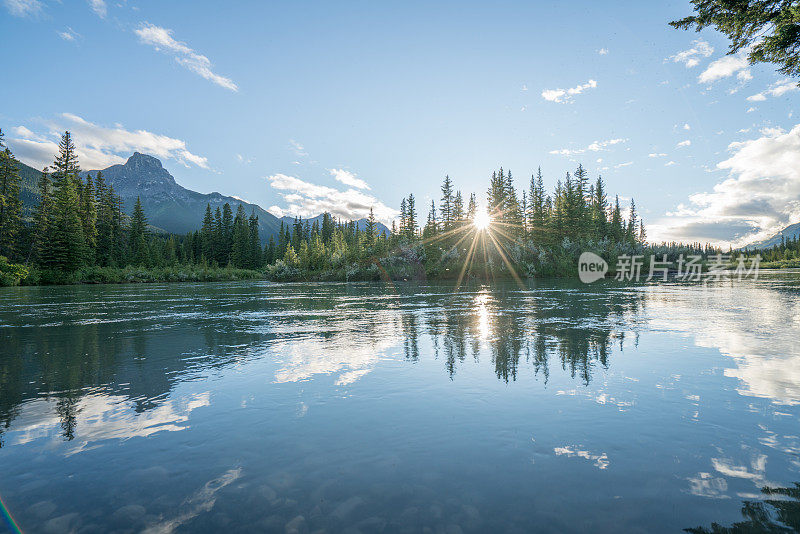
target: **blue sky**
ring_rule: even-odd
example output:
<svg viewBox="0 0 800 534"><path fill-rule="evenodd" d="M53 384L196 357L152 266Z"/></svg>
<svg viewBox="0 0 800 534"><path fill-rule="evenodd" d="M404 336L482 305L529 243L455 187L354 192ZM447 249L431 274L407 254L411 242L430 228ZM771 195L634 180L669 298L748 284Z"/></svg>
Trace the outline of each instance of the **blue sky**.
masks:
<svg viewBox="0 0 800 534"><path fill-rule="evenodd" d="M484 195L492 169L511 169L521 188L540 164L549 188L581 161L594 177L602 173L610 193L634 198L653 238L740 243L800 220L800 126L791 111L798 101L798 88L768 65L749 66L738 56L725 56L728 41L716 33L672 30L666 23L690 13L689 2L436 2L243 2L71 0L0 0L0 29L6 52L0 94L0 123L9 145L21 160L39 167L50 161L59 130L73 130L86 170L124 161L134 149L158 156L181 185L203 192L219 191L255 202L279 214L311 215L328 208L341 215L363 216L356 205L372 204L383 220L391 219L403 196L414 191L421 209L438 196L441 179L448 173L459 189Z"/></svg>

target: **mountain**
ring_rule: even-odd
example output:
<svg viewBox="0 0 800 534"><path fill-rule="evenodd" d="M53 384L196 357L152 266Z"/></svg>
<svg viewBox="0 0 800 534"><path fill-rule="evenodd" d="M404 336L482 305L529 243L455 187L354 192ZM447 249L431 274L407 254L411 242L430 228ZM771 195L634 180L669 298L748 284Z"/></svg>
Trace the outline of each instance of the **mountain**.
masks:
<svg viewBox="0 0 800 534"><path fill-rule="evenodd" d="M748 244L746 248L750 250L770 248L776 245L781 245L782 237L786 239L797 238L800 234L800 223L796 223L788 226L771 237L766 239Z"/></svg>
<svg viewBox="0 0 800 534"><path fill-rule="evenodd" d="M390 229L380 222L376 221L378 235L384 233L390 236L391 232ZM317 215L319 216L306 219L303 219L304 224L307 220L312 227L316 221L321 227L324 214ZM365 231L368 222L366 218L362 218L357 221L358 230ZM289 216L285 216L280 219L282 221L291 228L295 221L295 217Z"/></svg>
<svg viewBox="0 0 800 534"><path fill-rule="evenodd" d="M115 192L122 198L124 211L130 215L138 196L150 224L171 233L184 234L201 228L207 204L214 210L228 202L235 213L239 205L243 206L248 217L253 210L259 219L259 236L264 243L272 236L277 236L281 220L257 205L217 192L205 194L190 190L178 184L157 158L135 151L125 164L114 165L102 170L105 181L113 187ZM18 166L23 179L20 196L23 202L24 214L29 217L38 201L38 182L41 172L21 162ZM98 170L81 172L84 177L88 174L95 176ZM363 230L367 219L360 219L358 223ZM284 223L294 221L294 217L283 217ZM389 231L386 227L379 224L379 231ZM311 220L321 219L321 215Z"/></svg>
<svg viewBox="0 0 800 534"><path fill-rule="evenodd" d="M122 199L125 213L131 213L138 196L150 224L172 233L183 234L201 228L207 204L211 206L212 211L228 202L234 213L242 204L248 217L253 210L259 219L259 236L264 242L272 235L277 235L280 223L276 217L259 206L216 192L205 194L199 193L180 186L157 158L136 152L122 165L114 165L102 170L104 178ZM97 170L82 173L96 175Z"/></svg>

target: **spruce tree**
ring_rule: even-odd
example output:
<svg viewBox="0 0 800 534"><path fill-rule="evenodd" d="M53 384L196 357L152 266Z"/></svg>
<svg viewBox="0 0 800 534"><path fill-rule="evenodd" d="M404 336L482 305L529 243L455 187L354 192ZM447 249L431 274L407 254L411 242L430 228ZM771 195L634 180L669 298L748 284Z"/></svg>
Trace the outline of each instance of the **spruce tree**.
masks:
<svg viewBox="0 0 800 534"><path fill-rule="evenodd" d="M31 251L31 255L34 262L40 265L46 265L47 258L51 247L52 233L53 202L51 182L49 172L49 168L45 167L38 182L39 203L36 207L34 213L34 230Z"/></svg>
<svg viewBox="0 0 800 534"><path fill-rule="evenodd" d="M97 231L96 227L97 217L97 208L94 183L92 179L91 175L87 175L86 180L80 192L81 214L81 220L83 224L83 232L86 245L86 262L93 265L95 256L97 244Z"/></svg>
<svg viewBox="0 0 800 534"><path fill-rule="evenodd" d="M607 213L608 207L607 197L605 191L605 186L602 177L598 177L593 190L592 209L592 219L594 230L594 234L597 239L601 239L606 237L608 229Z"/></svg>
<svg viewBox="0 0 800 534"><path fill-rule="evenodd" d="M474 220L477 210L477 203L475 194L471 192L468 204L466 216L469 221Z"/></svg>
<svg viewBox="0 0 800 534"><path fill-rule="evenodd" d="M372 206L370 210L366 223L366 236L368 245L372 245L375 243L377 236L377 225Z"/></svg>
<svg viewBox="0 0 800 534"><path fill-rule="evenodd" d="M130 222L128 238L129 238L130 261L133 265L142 266L147 266L149 263L149 253L147 243L147 221L141 203L140 198L137 196Z"/></svg>
<svg viewBox="0 0 800 534"><path fill-rule="evenodd" d="M2 131L0 129L0 256L5 256L11 258L15 256L17 234L21 226L21 212L22 204L19 197L21 179L17 165L17 161L11 152L3 143Z"/></svg>
<svg viewBox="0 0 800 534"><path fill-rule="evenodd" d="M243 206L239 204L236 215L232 224L232 242L230 258L230 262L234 267L241 268L248 268L250 257L249 251L250 247L250 240L249 229L245 212Z"/></svg>
<svg viewBox="0 0 800 534"><path fill-rule="evenodd" d="M629 241L634 242L636 241L637 235L636 234L639 226L638 221L636 209L634 200L632 197L630 206L629 217L626 228L626 236Z"/></svg>
<svg viewBox="0 0 800 534"><path fill-rule="evenodd" d="M615 198L615 203L612 212L610 225L611 227L611 235L616 242L621 242L624 232L618 194Z"/></svg>
<svg viewBox="0 0 800 534"><path fill-rule="evenodd" d="M453 222L457 225L462 223L464 218L464 207L462 194L460 190L456 192L453 202L452 215Z"/></svg>
<svg viewBox="0 0 800 534"><path fill-rule="evenodd" d="M200 235L201 245L201 255L209 262L213 260L215 256L215 252L214 223L214 219L210 204L207 204Z"/></svg>
<svg viewBox="0 0 800 534"><path fill-rule="evenodd" d="M407 239L412 240L416 237L417 227L417 213L415 207L415 199L413 194L411 194L407 197L406 218L407 218L406 235Z"/></svg>
<svg viewBox="0 0 800 534"><path fill-rule="evenodd" d="M258 218L253 209L248 222L249 230L249 268L254 269L259 269L262 265L263 259L260 241Z"/></svg>
<svg viewBox="0 0 800 534"><path fill-rule="evenodd" d="M47 264L55 268L66 271L74 271L84 263L86 254L86 248L81 218L77 185L80 181L79 174L80 170L74 144L69 132L64 132L59 145L59 153L54 163L54 192L52 244Z"/></svg>
<svg viewBox="0 0 800 534"><path fill-rule="evenodd" d="M444 231L450 230L452 228L454 219L453 214L453 209L454 197L452 183L448 175L447 174L441 187L442 197L440 207L440 218L442 227Z"/></svg>

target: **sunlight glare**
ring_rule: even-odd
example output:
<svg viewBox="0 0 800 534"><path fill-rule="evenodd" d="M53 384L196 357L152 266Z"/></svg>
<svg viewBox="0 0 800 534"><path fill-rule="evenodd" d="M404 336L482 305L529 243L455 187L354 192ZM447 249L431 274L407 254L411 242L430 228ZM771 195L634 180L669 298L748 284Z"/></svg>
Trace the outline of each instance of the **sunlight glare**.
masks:
<svg viewBox="0 0 800 534"><path fill-rule="evenodd" d="M485 209L478 209L475 214L473 218L473 224L477 230L484 230L488 228L491 222L490 216Z"/></svg>

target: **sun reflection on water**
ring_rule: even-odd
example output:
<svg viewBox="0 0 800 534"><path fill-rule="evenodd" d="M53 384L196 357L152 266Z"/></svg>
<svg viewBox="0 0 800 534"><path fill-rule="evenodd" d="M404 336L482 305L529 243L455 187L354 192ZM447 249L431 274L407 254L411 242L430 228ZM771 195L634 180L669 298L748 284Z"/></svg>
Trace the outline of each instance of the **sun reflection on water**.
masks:
<svg viewBox="0 0 800 534"><path fill-rule="evenodd" d="M490 332L490 315L487 307L487 303L489 300L489 296L488 292L484 291L475 298L476 308L476 315L477 319L479 336L481 340L485 340L489 338Z"/></svg>

